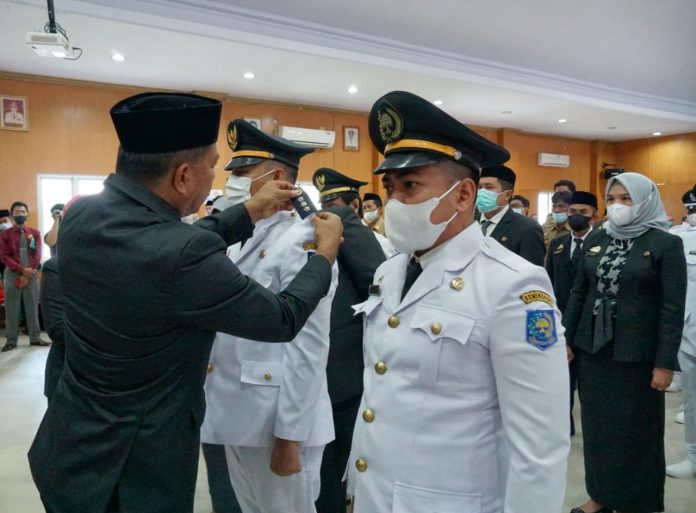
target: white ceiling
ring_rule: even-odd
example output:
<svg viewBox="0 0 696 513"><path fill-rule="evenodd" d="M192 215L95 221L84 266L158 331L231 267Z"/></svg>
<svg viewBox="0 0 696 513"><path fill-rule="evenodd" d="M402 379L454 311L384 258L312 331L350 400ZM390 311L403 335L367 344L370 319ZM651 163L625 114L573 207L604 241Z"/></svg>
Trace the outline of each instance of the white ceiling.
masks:
<svg viewBox="0 0 696 513"><path fill-rule="evenodd" d="M442 108L466 123L591 139L620 140L650 136L655 130L667 134L696 131L696 5L695 0L526 0L404 0L400 1L370 0L335 1L325 0L55 0L58 23L67 31L71 44L85 50L82 58L75 62L38 57L24 43L26 31L41 30L47 19L45 0L0 0L0 71L5 71L160 88L222 92L234 96L364 111L381 95L393 89L409 90L432 100L444 100ZM127 62L117 63L109 58L115 50L127 55ZM256 79L241 78L244 71L254 71ZM346 93L351 84L359 88L356 95Z"/></svg>

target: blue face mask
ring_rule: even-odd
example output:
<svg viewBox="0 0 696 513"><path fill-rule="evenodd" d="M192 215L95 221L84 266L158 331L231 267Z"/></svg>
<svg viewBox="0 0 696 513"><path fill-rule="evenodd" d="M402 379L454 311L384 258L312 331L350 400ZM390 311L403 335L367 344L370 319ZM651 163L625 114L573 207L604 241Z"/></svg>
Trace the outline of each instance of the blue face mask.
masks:
<svg viewBox="0 0 696 513"><path fill-rule="evenodd" d="M492 211L499 207L497 204L497 197L502 193L496 193L492 191L485 189L479 189L477 195L476 201L476 205L480 212L487 213Z"/></svg>
<svg viewBox="0 0 696 513"><path fill-rule="evenodd" d="M552 213L553 219L556 224L562 224L566 222L568 218L568 216L567 212L561 212L559 213Z"/></svg>

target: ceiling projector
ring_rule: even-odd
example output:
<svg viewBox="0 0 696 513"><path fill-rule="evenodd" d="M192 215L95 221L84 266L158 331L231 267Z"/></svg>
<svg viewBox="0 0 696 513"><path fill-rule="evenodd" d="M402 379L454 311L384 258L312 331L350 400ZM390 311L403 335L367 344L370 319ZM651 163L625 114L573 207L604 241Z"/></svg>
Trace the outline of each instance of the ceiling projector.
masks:
<svg viewBox="0 0 696 513"><path fill-rule="evenodd" d="M37 54L43 57L50 57L63 58L70 57L73 53L73 49L70 45L68 39L60 33L40 32L27 32L26 37L26 44L30 46Z"/></svg>

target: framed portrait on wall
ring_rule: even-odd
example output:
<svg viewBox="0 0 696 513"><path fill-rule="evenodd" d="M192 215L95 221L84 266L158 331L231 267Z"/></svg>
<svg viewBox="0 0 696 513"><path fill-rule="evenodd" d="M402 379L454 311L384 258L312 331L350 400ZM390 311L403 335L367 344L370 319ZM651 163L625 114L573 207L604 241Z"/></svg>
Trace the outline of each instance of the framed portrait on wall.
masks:
<svg viewBox="0 0 696 513"><path fill-rule="evenodd" d="M355 127L343 126L343 151L359 151L359 128Z"/></svg>
<svg viewBox="0 0 696 513"><path fill-rule="evenodd" d="M261 118L244 117L243 119L256 128L262 131Z"/></svg>
<svg viewBox="0 0 696 513"><path fill-rule="evenodd" d="M10 130L20 130L24 131L28 130L28 109L26 97L6 96L0 95L0 128Z"/></svg>

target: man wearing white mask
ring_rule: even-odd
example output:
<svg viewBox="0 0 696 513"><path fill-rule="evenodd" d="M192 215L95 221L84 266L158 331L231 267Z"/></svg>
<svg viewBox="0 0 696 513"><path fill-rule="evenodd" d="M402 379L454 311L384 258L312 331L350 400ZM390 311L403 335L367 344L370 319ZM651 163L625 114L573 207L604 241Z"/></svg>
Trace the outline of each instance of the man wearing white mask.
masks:
<svg viewBox="0 0 696 513"><path fill-rule="evenodd" d="M684 395L684 418L685 438L687 449L687 458L680 462L668 466L665 473L669 476L679 478L696 478L696 473L696 186L682 196L682 200L686 209L687 221L669 231L681 237L683 241L687 267L687 289L684 328L678 358L681 369L681 384Z"/></svg>
<svg viewBox="0 0 696 513"><path fill-rule="evenodd" d="M542 228L536 221L514 212L509 206L509 202L513 194L516 178L514 171L503 165L485 167L481 173L478 186L479 190L476 199L476 206L481 213L480 224L483 234L494 238L508 249L536 265L543 266L546 249L544 245L544 240Z"/></svg>
<svg viewBox="0 0 696 513"><path fill-rule="evenodd" d="M491 237L484 237L473 217L480 168L502 164L510 153L469 129L424 99L398 90L377 100L368 118L372 143L386 157L373 173L381 175L388 196L385 219L387 236L401 252L378 267L368 300L354 308L365 319L364 390L353 440L348 479L355 513L391 512L406 513L437 512L524 513L535 511L560 511L563 501L568 450L568 377L564 336L550 281L544 270L513 254Z"/></svg>
<svg viewBox="0 0 696 513"><path fill-rule="evenodd" d="M324 446L335 438L326 379L331 305L338 280L338 266L334 264L331 288L293 341L286 344L264 344L263 348L249 340L220 333L216 335L210 359L205 387L207 410L201 433L208 469L213 506L216 512L232 511L229 490L225 496L224 481L231 482L243 513L312 513L319 493L320 468ZM228 249L228 255L245 274L272 291L280 290L292 279L316 249L309 219L300 219L297 214L283 211L256 223L252 237ZM295 183L301 158L313 150L264 133L243 120L237 119L228 125L228 143L234 153L226 169L232 172L225 187L227 206L245 202L269 180L282 180ZM224 446L227 469L220 469L221 446ZM258 312L258 323L265 323L264 312Z"/></svg>
<svg viewBox="0 0 696 513"><path fill-rule="evenodd" d="M363 218L366 224L374 231L384 236L385 234L383 211L383 205L382 200L379 194L371 193L365 193L363 197Z"/></svg>

